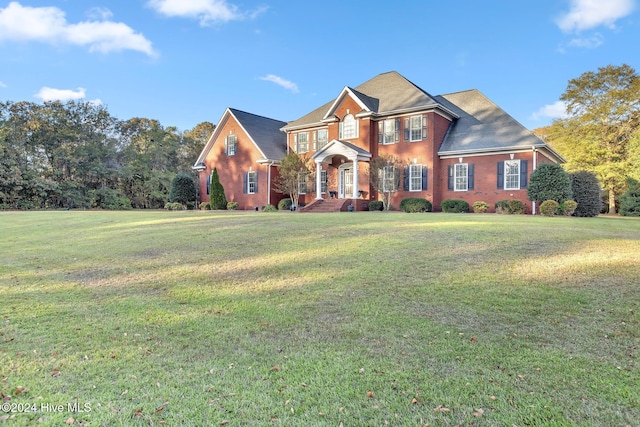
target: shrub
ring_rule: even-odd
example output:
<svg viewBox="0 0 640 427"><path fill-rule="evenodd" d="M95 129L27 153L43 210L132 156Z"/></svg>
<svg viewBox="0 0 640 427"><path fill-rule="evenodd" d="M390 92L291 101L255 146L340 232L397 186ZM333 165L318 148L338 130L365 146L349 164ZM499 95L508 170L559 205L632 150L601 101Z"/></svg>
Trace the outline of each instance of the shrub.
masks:
<svg viewBox="0 0 640 427"><path fill-rule="evenodd" d="M441 208L444 212L453 213L465 213L469 212L469 203L463 200L452 199L448 199L441 202Z"/></svg>
<svg viewBox="0 0 640 427"><path fill-rule="evenodd" d="M382 211L384 206L382 201L380 201L374 200L369 203L369 211Z"/></svg>
<svg viewBox="0 0 640 427"><path fill-rule="evenodd" d="M290 210L292 202L291 198L284 198L278 202L277 209L280 210Z"/></svg>
<svg viewBox="0 0 640 427"><path fill-rule="evenodd" d="M560 204L557 201L553 200L545 200L540 206L540 211L542 215L551 217L555 215L557 210L558 210Z"/></svg>
<svg viewBox="0 0 640 427"><path fill-rule="evenodd" d="M183 208L183 204L179 202L167 202L165 205L165 209L170 211L175 210L182 210Z"/></svg>
<svg viewBox="0 0 640 427"><path fill-rule="evenodd" d="M267 206L263 207L262 212L277 212L278 210L275 206L271 205L265 205Z"/></svg>
<svg viewBox="0 0 640 427"><path fill-rule="evenodd" d="M567 216L571 216L574 212L579 204L576 202L572 200L567 200L559 204L559 211L561 215Z"/></svg>
<svg viewBox="0 0 640 427"><path fill-rule="evenodd" d="M508 210L509 214L512 214L521 215L525 213L526 206L523 202L519 200L514 199L509 201L509 205Z"/></svg>
<svg viewBox="0 0 640 427"><path fill-rule="evenodd" d="M432 206L431 202L423 198L412 197L403 199L400 204L400 210L408 213L425 212L432 212Z"/></svg>
<svg viewBox="0 0 640 427"><path fill-rule="evenodd" d="M210 203L208 202L201 202L199 205L200 210L210 210Z"/></svg>
<svg viewBox="0 0 640 427"><path fill-rule="evenodd" d="M474 213L485 213L489 210L489 206L486 202L482 201L477 201L473 203L473 209Z"/></svg>
<svg viewBox="0 0 640 427"><path fill-rule="evenodd" d="M222 185L219 180L219 176L216 168L214 168L211 176L210 193L210 197L211 209L217 210L219 209L223 210L227 208L227 201L224 193L224 189Z"/></svg>
<svg viewBox="0 0 640 427"><path fill-rule="evenodd" d="M628 183L628 188L626 192L621 196L620 201L620 208L619 213L623 216L640 216L640 182L629 178Z"/></svg>
<svg viewBox="0 0 640 427"><path fill-rule="evenodd" d="M494 206L495 208L495 212L498 214L509 214L509 205L510 201L508 200L501 200L497 202L496 202Z"/></svg>
<svg viewBox="0 0 640 427"><path fill-rule="evenodd" d="M178 202L184 205L188 202L196 199L196 188L192 176L186 173L178 173L172 180L170 189L169 200L172 202Z"/></svg>
<svg viewBox="0 0 640 427"><path fill-rule="evenodd" d="M555 200L560 203L573 197L571 180L569 176L560 165L556 164L545 163L539 166L531 175L530 182L527 191L529 201Z"/></svg>
<svg viewBox="0 0 640 427"><path fill-rule="evenodd" d="M573 215L581 217L595 217L601 212L602 206L602 191L598 180L593 172L584 171L581 171L570 174L572 185L573 199L578 203Z"/></svg>
<svg viewBox="0 0 640 427"><path fill-rule="evenodd" d="M237 210L239 206L239 203L234 201L231 201L227 203L227 209L230 210Z"/></svg>

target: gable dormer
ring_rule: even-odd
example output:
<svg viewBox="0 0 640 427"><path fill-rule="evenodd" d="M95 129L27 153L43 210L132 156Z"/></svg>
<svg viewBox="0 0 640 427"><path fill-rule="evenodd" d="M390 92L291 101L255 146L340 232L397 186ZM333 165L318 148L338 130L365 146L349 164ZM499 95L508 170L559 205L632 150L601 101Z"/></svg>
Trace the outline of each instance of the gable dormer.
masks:
<svg viewBox="0 0 640 427"><path fill-rule="evenodd" d="M349 87L346 86L331 105L322 118L322 122L332 122L341 119L344 115L340 113L340 107L349 99L353 101L357 104L358 108L349 108L349 110L359 110L348 113L350 114L354 114L360 117L370 116L376 113L379 103L377 99L368 96Z"/></svg>

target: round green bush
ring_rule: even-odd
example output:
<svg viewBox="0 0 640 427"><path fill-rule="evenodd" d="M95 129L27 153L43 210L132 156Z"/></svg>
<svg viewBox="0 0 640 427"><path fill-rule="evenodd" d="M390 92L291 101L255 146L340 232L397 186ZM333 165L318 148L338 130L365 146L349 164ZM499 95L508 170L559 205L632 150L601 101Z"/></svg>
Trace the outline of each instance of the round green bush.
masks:
<svg viewBox="0 0 640 427"><path fill-rule="evenodd" d="M432 212L432 206L431 202L423 198L412 197L403 199L400 204L400 210L408 213L427 212Z"/></svg>
<svg viewBox="0 0 640 427"><path fill-rule="evenodd" d="M263 207L262 212L277 212L278 210L275 206L271 205L265 205L267 206Z"/></svg>
<svg viewBox="0 0 640 427"><path fill-rule="evenodd" d="M292 202L293 201L289 198L284 198L278 202L277 207L278 210L290 210Z"/></svg>
<svg viewBox="0 0 640 427"><path fill-rule="evenodd" d="M527 189L528 198L530 201L555 200L559 203L573 198L571 178L568 173L563 169L561 165L548 163L540 164L531 175L529 185Z"/></svg>
<svg viewBox="0 0 640 427"><path fill-rule="evenodd" d="M382 211L384 206L382 201L371 201L369 204L369 211Z"/></svg>
<svg viewBox="0 0 640 427"><path fill-rule="evenodd" d="M563 202L559 205L559 207L560 213L565 216L569 216L573 215L573 214L576 209L578 205L578 203L572 200L567 200Z"/></svg>
<svg viewBox="0 0 640 427"><path fill-rule="evenodd" d="M444 212L451 213L465 213L469 212L469 203L463 200L452 199L448 199L441 202L441 208Z"/></svg>
<svg viewBox="0 0 640 427"><path fill-rule="evenodd" d="M540 208L539 208L542 215L551 217L555 215L560 205L557 201L553 200L547 200L542 203L541 202Z"/></svg>
<svg viewBox="0 0 640 427"><path fill-rule="evenodd" d="M239 203L234 201L229 201L231 202L227 202L227 209L230 210L237 210L239 206Z"/></svg>
<svg viewBox="0 0 640 427"><path fill-rule="evenodd" d="M509 201L509 214L513 214L520 215L525 213L525 205L522 201L514 199Z"/></svg>
<svg viewBox="0 0 640 427"><path fill-rule="evenodd" d="M477 201L473 203L473 212L476 213L486 213L488 210L489 206L486 202L482 201Z"/></svg>
<svg viewBox="0 0 640 427"><path fill-rule="evenodd" d="M200 210L210 210L210 203L208 202L201 202L199 205Z"/></svg>

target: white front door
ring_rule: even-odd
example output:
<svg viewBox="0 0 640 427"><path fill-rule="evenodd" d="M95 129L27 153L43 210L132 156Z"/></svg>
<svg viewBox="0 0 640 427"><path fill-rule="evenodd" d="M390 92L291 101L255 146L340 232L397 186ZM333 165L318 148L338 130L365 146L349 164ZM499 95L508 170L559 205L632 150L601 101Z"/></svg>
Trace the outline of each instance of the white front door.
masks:
<svg viewBox="0 0 640 427"><path fill-rule="evenodd" d="M338 198L351 198L353 194L353 170L350 168L344 168L339 170L339 185Z"/></svg>

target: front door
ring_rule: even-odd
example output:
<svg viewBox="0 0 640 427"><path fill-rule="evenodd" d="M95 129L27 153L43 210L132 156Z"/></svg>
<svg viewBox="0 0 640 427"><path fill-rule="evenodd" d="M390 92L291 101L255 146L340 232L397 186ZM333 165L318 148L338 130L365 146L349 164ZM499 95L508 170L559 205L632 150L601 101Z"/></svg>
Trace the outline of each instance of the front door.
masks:
<svg viewBox="0 0 640 427"><path fill-rule="evenodd" d="M339 170L339 191L338 198L351 198L353 195L353 172L351 168L344 168Z"/></svg>

